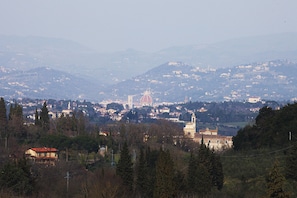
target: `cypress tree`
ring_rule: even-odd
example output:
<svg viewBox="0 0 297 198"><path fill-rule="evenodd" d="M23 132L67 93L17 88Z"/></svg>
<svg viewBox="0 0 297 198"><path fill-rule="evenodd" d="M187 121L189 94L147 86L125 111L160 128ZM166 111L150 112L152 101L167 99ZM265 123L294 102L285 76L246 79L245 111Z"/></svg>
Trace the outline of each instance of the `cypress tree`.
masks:
<svg viewBox="0 0 297 198"><path fill-rule="evenodd" d="M7 115L6 111L6 107L4 99L1 96L0 101L0 130L1 136L5 138L5 148L7 148L7 143L9 134L7 130L8 126Z"/></svg>
<svg viewBox="0 0 297 198"><path fill-rule="evenodd" d="M195 173L196 176L195 181L195 185L194 190L195 194L199 195L199 197L202 197L208 195L211 191L211 177L209 173L208 168L203 163L199 163Z"/></svg>
<svg viewBox="0 0 297 198"><path fill-rule="evenodd" d="M41 124L39 114L37 110L37 109L36 107L35 114L35 126L41 126ZM62 113L62 115L63 115L63 114Z"/></svg>
<svg viewBox="0 0 297 198"><path fill-rule="evenodd" d="M150 150L150 148L149 146L146 150L146 155L145 155L147 166L147 172L148 172L146 185L147 185L146 191L145 193L146 197L153 197L155 185L156 175L156 162L158 158L159 154L160 153L156 150Z"/></svg>
<svg viewBox="0 0 297 198"><path fill-rule="evenodd" d="M187 182L188 192L191 193L189 194L194 193L194 189L196 184L195 185L196 177L196 172L197 166L198 164L196 160L193 152L191 152L190 158L188 166L188 174L187 172L188 176Z"/></svg>
<svg viewBox="0 0 297 198"><path fill-rule="evenodd" d="M196 155L192 152L189 162L188 169L187 186L189 195L194 195L205 196L211 192L212 186L216 186L218 190L222 190L224 178L222 166L220 159L216 154L207 147L205 145L202 140L200 147Z"/></svg>
<svg viewBox="0 0 297 198"><path fill-rule="evenodd" d="M154 193L154 197L159 198L168 198L172 197L176 194L175 190L174 177L174 167L173 162L170 156L170 154L168 150L166 152L161 150L156 164L156 177Z"/></svg>
<svg viewBox="0 0 297 198"><path fill-rule="evenodd" d="M40 115L40 119L41 125L44 131L48 131L49 129L49 117L48 113L49 113L46 102L44 102L43 107L41 109Z"/></svg>
<svg viewBox="0 0 297 198"><path fill-rule="evenodd" d="M223 188L224 178L223 169L221 161L219 155L216 155L213 150L210 155L211 169L210 173L212 178L212 185L217 187L218 190L221 190Z"/></svg>
<svg viewBox="0 0 297 198"><path fill-rule="evenodd" d="M26 134L25 127L24 129L23 122L23 111L22 106L15 103L15 105L10 105L9 117L8 121L8 125L10 134L12 134L16 137L21 138L25 138Z"/></svg>
<svg viewBox="0 0 297 198"><path fill-rule="evenodd" d="M0 103L0 128L1 134L5 134L6 133L7 125L7 118L6 107L4 99L1 96Z"/></svg>
<svg viewBox="0 0 297 198"><path fill-rule="evenodd" d="M147 194L147 190L149 185L148 176L148 169L146 160L143 149L141 147L140 152L140 154L137 168L137 172L136 187L138 192L140 193L141 197L148 197Z"/></svg>
<svg viewBox="0 0 297 198"><path fill-rule="evenodd" d="M284 176L281 173L279 167L278 161L275 161L274 165L273 166L269 172L266 179L267 187L267 197L276 198L288 198L289 196L290 195L286 192L285 192L283 188L285 180Z"/></svg>
<svg viewBox="0 0 297 198"><path fill-rule="evenodd" d="M129 153L127 142L125 142L122 149L120 154L120 158L117 165L116 170L116 174L120 176L122 179L124 186L126 187L128 191L132 192L133 190L133 164L131 160L131 156Z"/></svg>

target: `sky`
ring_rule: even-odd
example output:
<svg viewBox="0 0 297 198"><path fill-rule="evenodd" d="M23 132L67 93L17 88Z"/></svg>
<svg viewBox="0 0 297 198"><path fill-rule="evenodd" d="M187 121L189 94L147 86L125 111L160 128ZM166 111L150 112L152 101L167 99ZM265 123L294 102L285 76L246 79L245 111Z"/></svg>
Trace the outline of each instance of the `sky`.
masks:
<svg viewBox="0 0 297 198"><path fill-rule="evenodd" d="M100 52L112 52L133 49L148 52L154 52L166 48L174 46L207 44L234 38L289 32L297 32L297 0L291 0L169 0L41 0L0 0L0 35L35 36L61 38L75 41Z"/></svg>

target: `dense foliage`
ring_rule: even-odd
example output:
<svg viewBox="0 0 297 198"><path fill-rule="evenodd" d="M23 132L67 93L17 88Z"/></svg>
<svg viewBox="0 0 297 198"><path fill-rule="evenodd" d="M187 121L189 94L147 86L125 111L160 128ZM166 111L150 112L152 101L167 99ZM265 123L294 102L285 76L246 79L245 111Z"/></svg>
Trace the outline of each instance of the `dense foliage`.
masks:
<svg viewBox="0 0 297 198"><path fill-rule="evenodd" d="M29 195L33 193L35 185L35 179L33 175L32 175L30 171L30 167L25 159L20 159L19 161L9 162L8 162L1 168L0 181L0 187L6 189L10 189L18 195Z"/></svg>
<svg viewBox="0 0 297 198"><path fill-rule="evenodd" d="M248 125L238 131L237 135L233 138L234 150L251 149L257 149L265 147L284 147L290 144L289 134L291 131L293 139L296 139L296 134L293 132L297 132L297 103L289 104L282 108L278 110L274 110L270 107L266 106L260 109L259 114L256 118L256 121L254 125Z"/></svg>

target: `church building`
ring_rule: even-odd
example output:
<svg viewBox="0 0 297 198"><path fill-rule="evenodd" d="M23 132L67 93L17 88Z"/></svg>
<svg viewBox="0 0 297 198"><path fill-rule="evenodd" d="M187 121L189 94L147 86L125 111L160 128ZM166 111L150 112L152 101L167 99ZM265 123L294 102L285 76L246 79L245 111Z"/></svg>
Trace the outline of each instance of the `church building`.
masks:
<svg viewBox="0 0 297 198"><path fill-rule="evenodd" d="M184 134L185 136L193 139L193 141L201 143L203 138L203 143L211 149L218 150L222 150L230 148L232 148L233 145L232 136L223 136L218 134L218 128L212 129L207 128L205 129L200 129L198 133L196 131L196 117L194 113L192 113L191 121L186 123L184 127Z"/></svg>

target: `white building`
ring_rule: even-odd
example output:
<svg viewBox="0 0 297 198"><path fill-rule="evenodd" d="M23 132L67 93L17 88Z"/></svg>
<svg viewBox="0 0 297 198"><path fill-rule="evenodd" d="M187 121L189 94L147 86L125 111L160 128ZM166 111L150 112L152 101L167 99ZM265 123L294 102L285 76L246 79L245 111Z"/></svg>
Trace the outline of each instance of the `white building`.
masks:
<svg viewBox="0 0 297 198"><path fill-rule="evenodd" d="M193 138L195 137L196 129L196 117L194 113L192 113L191 120L191 121L186 123L184 127L184 135L188 137Z"/></svg>
<svg viewBox="0 0 297 198"><path fill-rule="evenodd" d="M184 135L188 137L193 139L193 141L201 143L203 138L203 143L211 149L218 150L222 150L230 148L232 148L233 145L232 136L223 136L218 134L218 128L214 129L210 129L208 128L199 130L198 134L197 132L196 134L196 117L194 113L192 113L191 121L186 123L184 127Z"/></svg>

